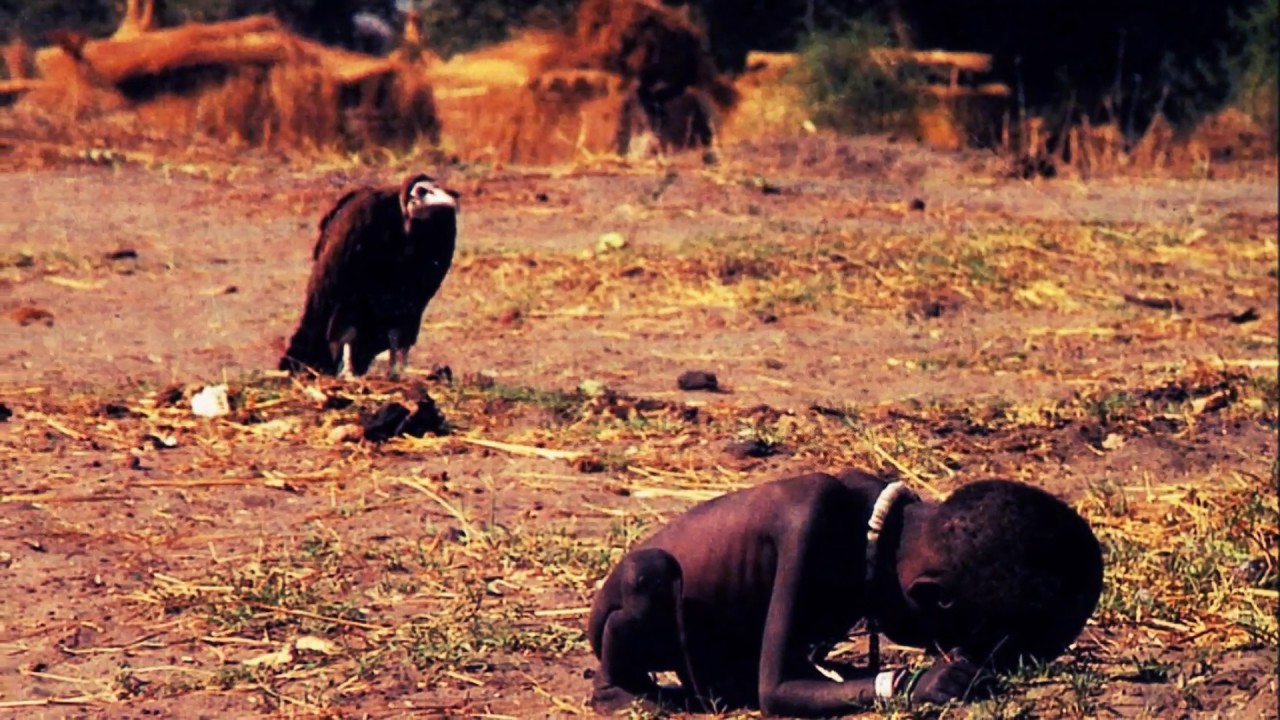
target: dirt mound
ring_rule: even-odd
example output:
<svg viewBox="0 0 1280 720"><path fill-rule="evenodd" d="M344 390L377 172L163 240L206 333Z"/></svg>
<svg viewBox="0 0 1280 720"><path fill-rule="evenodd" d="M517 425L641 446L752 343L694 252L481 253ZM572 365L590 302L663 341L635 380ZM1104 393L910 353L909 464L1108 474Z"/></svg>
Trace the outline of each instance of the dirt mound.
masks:
<svg viewBox="0 0 1280 720"><path fill-rule="evenodd" d="M34 55L35 82L24 89L18 104L68 121L121 112L135 114L145 126L176 133L201 132L214 137L277 147L340 147L347 149L376 145L408 145L421 136L434 140L439 134L431 89L418 71L407 64L323 46L289 32L271 17L258 16L223 23L194 23L158 31L128 20L113 37L96 41L69 33L53 34L54 45L38 50Z"/></svg>
<svg viewBox="0 0 1280 720"><path fill-rule="evenodd" d="M426 74L435 89L444 126L444 143L451 151L466 156L486 156L495 160L542 164L613 153L630 154L657 145L668 151L712 145L719 116L738 100L732 84L716 73L701 30L683 13L646 0L585 0L579 8L575 33L528 32L501 44L427 67Z"/></svg>

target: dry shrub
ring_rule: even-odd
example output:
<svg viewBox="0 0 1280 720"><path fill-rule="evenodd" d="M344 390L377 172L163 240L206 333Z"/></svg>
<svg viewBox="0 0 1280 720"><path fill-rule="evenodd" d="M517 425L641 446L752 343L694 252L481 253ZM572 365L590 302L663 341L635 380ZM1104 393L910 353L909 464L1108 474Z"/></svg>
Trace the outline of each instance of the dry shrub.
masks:
<svg viewBox="0 0 1280 720"><path fill-rule="evenodd" d="M930 147L941 149L956 150L967 147L990 148L1000 147L1008 105L1007 88L997 82L967 87L951 88L936 85L925 87L925 98L915 107L914 120L921 140Z"/></svg>
<svg viewBox="0 0 1280 720"><path fill-rule="evenodd" d="M540 31L530 31L521 34L508 41L474 52L456 55L446 62L428 65L425 72L427 78L438 88L467 88L508 85L523 86L544 70L556 65L549 59L562 55L569 39L561 35Z"/></svg>
<svg viewBox="0 0 1280 720"><path fill-rule="evenodd" d="M516 154L514 145L522 127L522 120L535 105L528 87L548 64L548 57L562 52L566 37L545 32L527 32L503 43L470 53L455 55L446 62L427 65L423 75L433 90L443 134L442 143L445 150L468 158L510 162ZM569 154L557 159L568 159Z"/></svg>
<svg viewBox="0 0 1280 720"><path fill-rule="evenodd" d="M336 82L317 64L296 53L288 61L272 65L259 91L266 101L265 107L255 108L260 117L254 119L263 123L264 135L257 140L263 144L295 147L337 141L340 127L338 101L339 89Z"/></svg>
<svg viewBox="0 0 1280 720"><path fill-rule="evenodd" d="M587 0L580 7L575 35L533 30L497 45L426 67L425 75L434 87L448 151L470 157L535 164L578 160L606 153L627 152L637 140L653 136L668 150L709 145L719 114L738 99L733 86L716 74L701 31L682 13L645 0L602 1Z"/></svg>
<svg viewBox="0 0 1280 720"><path fill-rule="evenodd" d="M625 101L621 88L623 81L615 75L597 70L562 70L545 73L530 83L515 117L511 147L512 161L534 164L550 162L565 158L577 158L619 149L620 138L629 137L631 131L624 114Z"/></svg>
<svg viewBox="0 0 1280 720"><path fill-rule="evenodd" d="M1007 154L1015 159L1015 173L1024 177L1068 175L1082 178L1131 175L1185 177L1203 177L1209 174L1211 162L1238 158L1240 130L1233 134L1228 132L1225 143L1207 131L1179 131L1162 115L1157 115L1140 136L1133 137L1125 133L1119 122L1092 123L1086 116L1056 135L1048 131L1042 118L1033 117L1016 126L1017 133L1004 141ZM1252 142L1266 142L1258 138Z"/></svg>
<svg viewBox="0 0 1280 720"><path fill-rule="evenodd" d="M502 84L440 91L443 127L465 127L467 131L449 134L445 141L446 149L457 154L494 161L533 164L548 164L581 159L616 150L624 96L621 90L622 79L614 74L589 70L558 70L538 75L526 85L515 86Z"/></svg>
<svg viewBox="0 0 1280 720"><path fill-rule="evenodd" d="M227 66L209 66L149 79L141 83L144 93L134 97L133 109L146 126L161 128L175 134L199 132L216 139L279 148L313 149L339 141L338 88L317 64L300 61L278 63L268 66L250 64Z"/></svg>
<svg viewBox="0 0 1280 720"><path fill-rule="evenodd" d="M448 153L473 160L500 161L510 160L509 134L512 123L512 111L522 100L525 90L523 86L502 85L452 88L435 85L435 93L441 126L441 149Z"/></svg>
<svg viewBox="0 0 1280 720"><path fill-rule="evenodd" d="M801 57L795 53L750 52L747 56L744 72L737 78L735 85L740 99L725 117L720 135L726 140L751 138L765 135L786 136L802 133L805 122L810 118L804 93L795 77Z"/></svg>
<svg viewBox="0 0 1280 720"><path fill-rule="evenodd" d="M90 117L104 115L126 109L130 104L117 88L101 79L89 66L64 53L58 53L46 61L37 63L37 75L43 82L35 89L20 98L19 103L36 108L42 113L50 116L64 118L74 122Z"/></svg>
<svg viewBox="0 0 1280 720"><path fill-rule="evenodd" d="M421 137L434 144L439 141L440 125L432 88L418 72L408 66L398 66L391 72L369 76L342 89L342 134L349 144L356 147L381 146L408 147Z"/></svg>
<svg viewBox="0 0 1280 720"><path fill-rule="evenodd" d="M571 66L603 69L648 85L661 85L679 89L691 86L712 87L718 80L711 57L705 50L706 37L684 12L643 0L583 0L577 15L577 29L575 40L563 62Z"/></svg>
<svg viewBox="0 0 1280 720"><path fill-rule="evenodd" d="M1190 134L1189 142L1203 148L1210 161L1219 162L1235 160L1260 160L1273 158L1277 151L1277 137L1274 127L1268 129L1268 117L1259 119L1258 115L1236 107L1230 107L1203 119Z"/></svg>
<svg viewBox="0 0 1280 720"><path fill-rule="evenodd" d="M735 105L740 97L732 84L717 73L711 56L707 51L705 33L689 19L686 10L674 10L651 0L584 0L578 10L575 40L559 55L548 60L561 66L600 70L614 74L623 79L617 90L624 96L611 117L617 120L614 148L625 153L638 136L654 136L664 149L681 149L711 145L720 116Z"/></svg>
<svg viewBox="0 0 1280 720"><path fill-rule="evenodd" d="M915 108L914 115L914 130L922 142L930 147L949 150L956 150L968 145L964 125L958 116L957 108L948 103L935 102Z"/></svg>

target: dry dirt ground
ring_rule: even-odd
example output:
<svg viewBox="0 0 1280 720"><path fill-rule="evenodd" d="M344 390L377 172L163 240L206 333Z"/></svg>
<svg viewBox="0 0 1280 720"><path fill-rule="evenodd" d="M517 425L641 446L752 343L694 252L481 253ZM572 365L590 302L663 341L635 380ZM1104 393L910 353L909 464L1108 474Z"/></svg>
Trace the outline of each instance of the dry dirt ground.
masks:
<svg viewBox="0 0 1280 720"><path fill-rule="evenodd" d="M293 381L270 372L300 310L317 218L347 186L395 180L416 163L303 162L259 155L181 159L26 149L20 139L0 144L0 717L241 717L262 714L356 717L535 717L585 714L592 660L582 632L592 588L627 545L697 501L777 476L854 465L902 476L927 495L997 473L1041 485L1077 503L1108 546L1108 586L1094 621L1069 657L1008 679L1010 693L971 709L976 716L1276 717L1277 184L1273 170L1234 172L1231 179L1116 179L1032 182L1005 178L989 158L822 137L727 147L716 166L694 161L537 170L428 164L464 194L459 258L428 313L409 379L393 384L380 364L361 382ZM390 398L412 399L434 397L452 432L375 444L344 439L348 426ZM214 420L191 414L191 395L217 382L230 387L232 414ZM675 378L688 369L715 372L721 392L679 391Z"/></svg>

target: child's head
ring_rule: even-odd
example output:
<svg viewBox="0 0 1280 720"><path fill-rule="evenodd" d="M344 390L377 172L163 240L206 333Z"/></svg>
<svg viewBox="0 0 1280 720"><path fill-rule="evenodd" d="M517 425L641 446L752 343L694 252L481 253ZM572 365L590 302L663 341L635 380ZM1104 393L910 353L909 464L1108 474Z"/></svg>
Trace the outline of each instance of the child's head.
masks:
<svg viewBox="0 0 1280 720"><path fill-rule="evenodd" d="M959 649L976 662L990 661L1007 668L1023 656L1047 660L1061 654L1078 635L1095 608L1102 589L1103 569L1101 548L1087 523L1068 505L1047 492L1025 484L990 479L962 486L925 518L914 546L927 561L913 563L917 569L904 589L926 626L932 642L944 650Z"/></svg>

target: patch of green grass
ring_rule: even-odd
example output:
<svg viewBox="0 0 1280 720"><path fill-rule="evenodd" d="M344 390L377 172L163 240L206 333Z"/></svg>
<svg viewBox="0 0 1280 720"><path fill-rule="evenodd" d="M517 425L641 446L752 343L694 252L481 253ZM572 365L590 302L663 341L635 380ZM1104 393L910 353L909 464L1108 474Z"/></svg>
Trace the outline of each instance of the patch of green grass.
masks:
<svg viewBox="0 0 1280 720"><path fill-rule="evenodd" d="M1101 424L1105 425L1131 418L1134 408L1138 407L1138 402L1129 391L1111 391L1100 394L1086 396L1083 400L1082 404L1087 415Z"/></svg>
<svg viewBox="0 0 1280 720"><path fill-rule="evenodd" d="M536 587L555 587L585 595L643 530L631 521L618 523L602 536L577 534L566 528L533 528L484 525L477 535L428 534L415 540L403 539L356 547L323 533L313 533L281 548L212 567L208 576L180 582L159 579L136 598L171 623L183 623L199 635L284 641L306 635L331 639L334 653L254 664L241 661L223 665L206 681L213 688L256 687L325 707L337 699L331 684L314 683L321 676L374 678L385 667L411 664L429 684L451 672L480 673L514 664L517 656L530 653L553 658L580 648L585 639L580 621L534 617L530 592Z"/></svg>
<svg viewBox="0 0 1280 720"><path fill-rule="evenodd" d="M990 265L986 259L979 255L969 255L960 261L968 272L970 281L976 284L995 284L1002 279L998 270Z"/></svg>
<svg viewBox="0 0 1280 720"><path fill-rule="evenodd" d="M579 414L587 399L582 393L546 389L517 385L496 384L481 391L484 395L518 404L543 408L560 417L571 417Z"/></svg>
<svg viewBox="0 0 1280 720"><path fill-rule="evenodd" d="M1217 637L1226 648L1276 643L1279 638L1274 608L1277 587L1275 518L1277 514L1274 485L1270 492L1243 476L1236 480L1217 479L1232 486L1204 492L1186 487L1143 490L1091 488L1086 505L1104 547L1108 577L1099 606L1104 622L1143 625Z"/></svg>
<svg viewBox="0 0 1280 720"><path fill-rule="evenodd" d="M1003 712L1014 710L1013 717L1023 717L1033 709L1026 704L1029 699L1033 702L1035 716L1070 717L1093 717L1100 711L1099 697L1103 694L1106 678L1093 663L1077 657L1067 657L1055 661L1045 662L1029 661L1018 668L999 677L998 682L1001 691L998 697L984 703ZM990 717L1007 717L1007 715L993 713ZM1014 698L1022 698L1020 703Z"/></svg>

